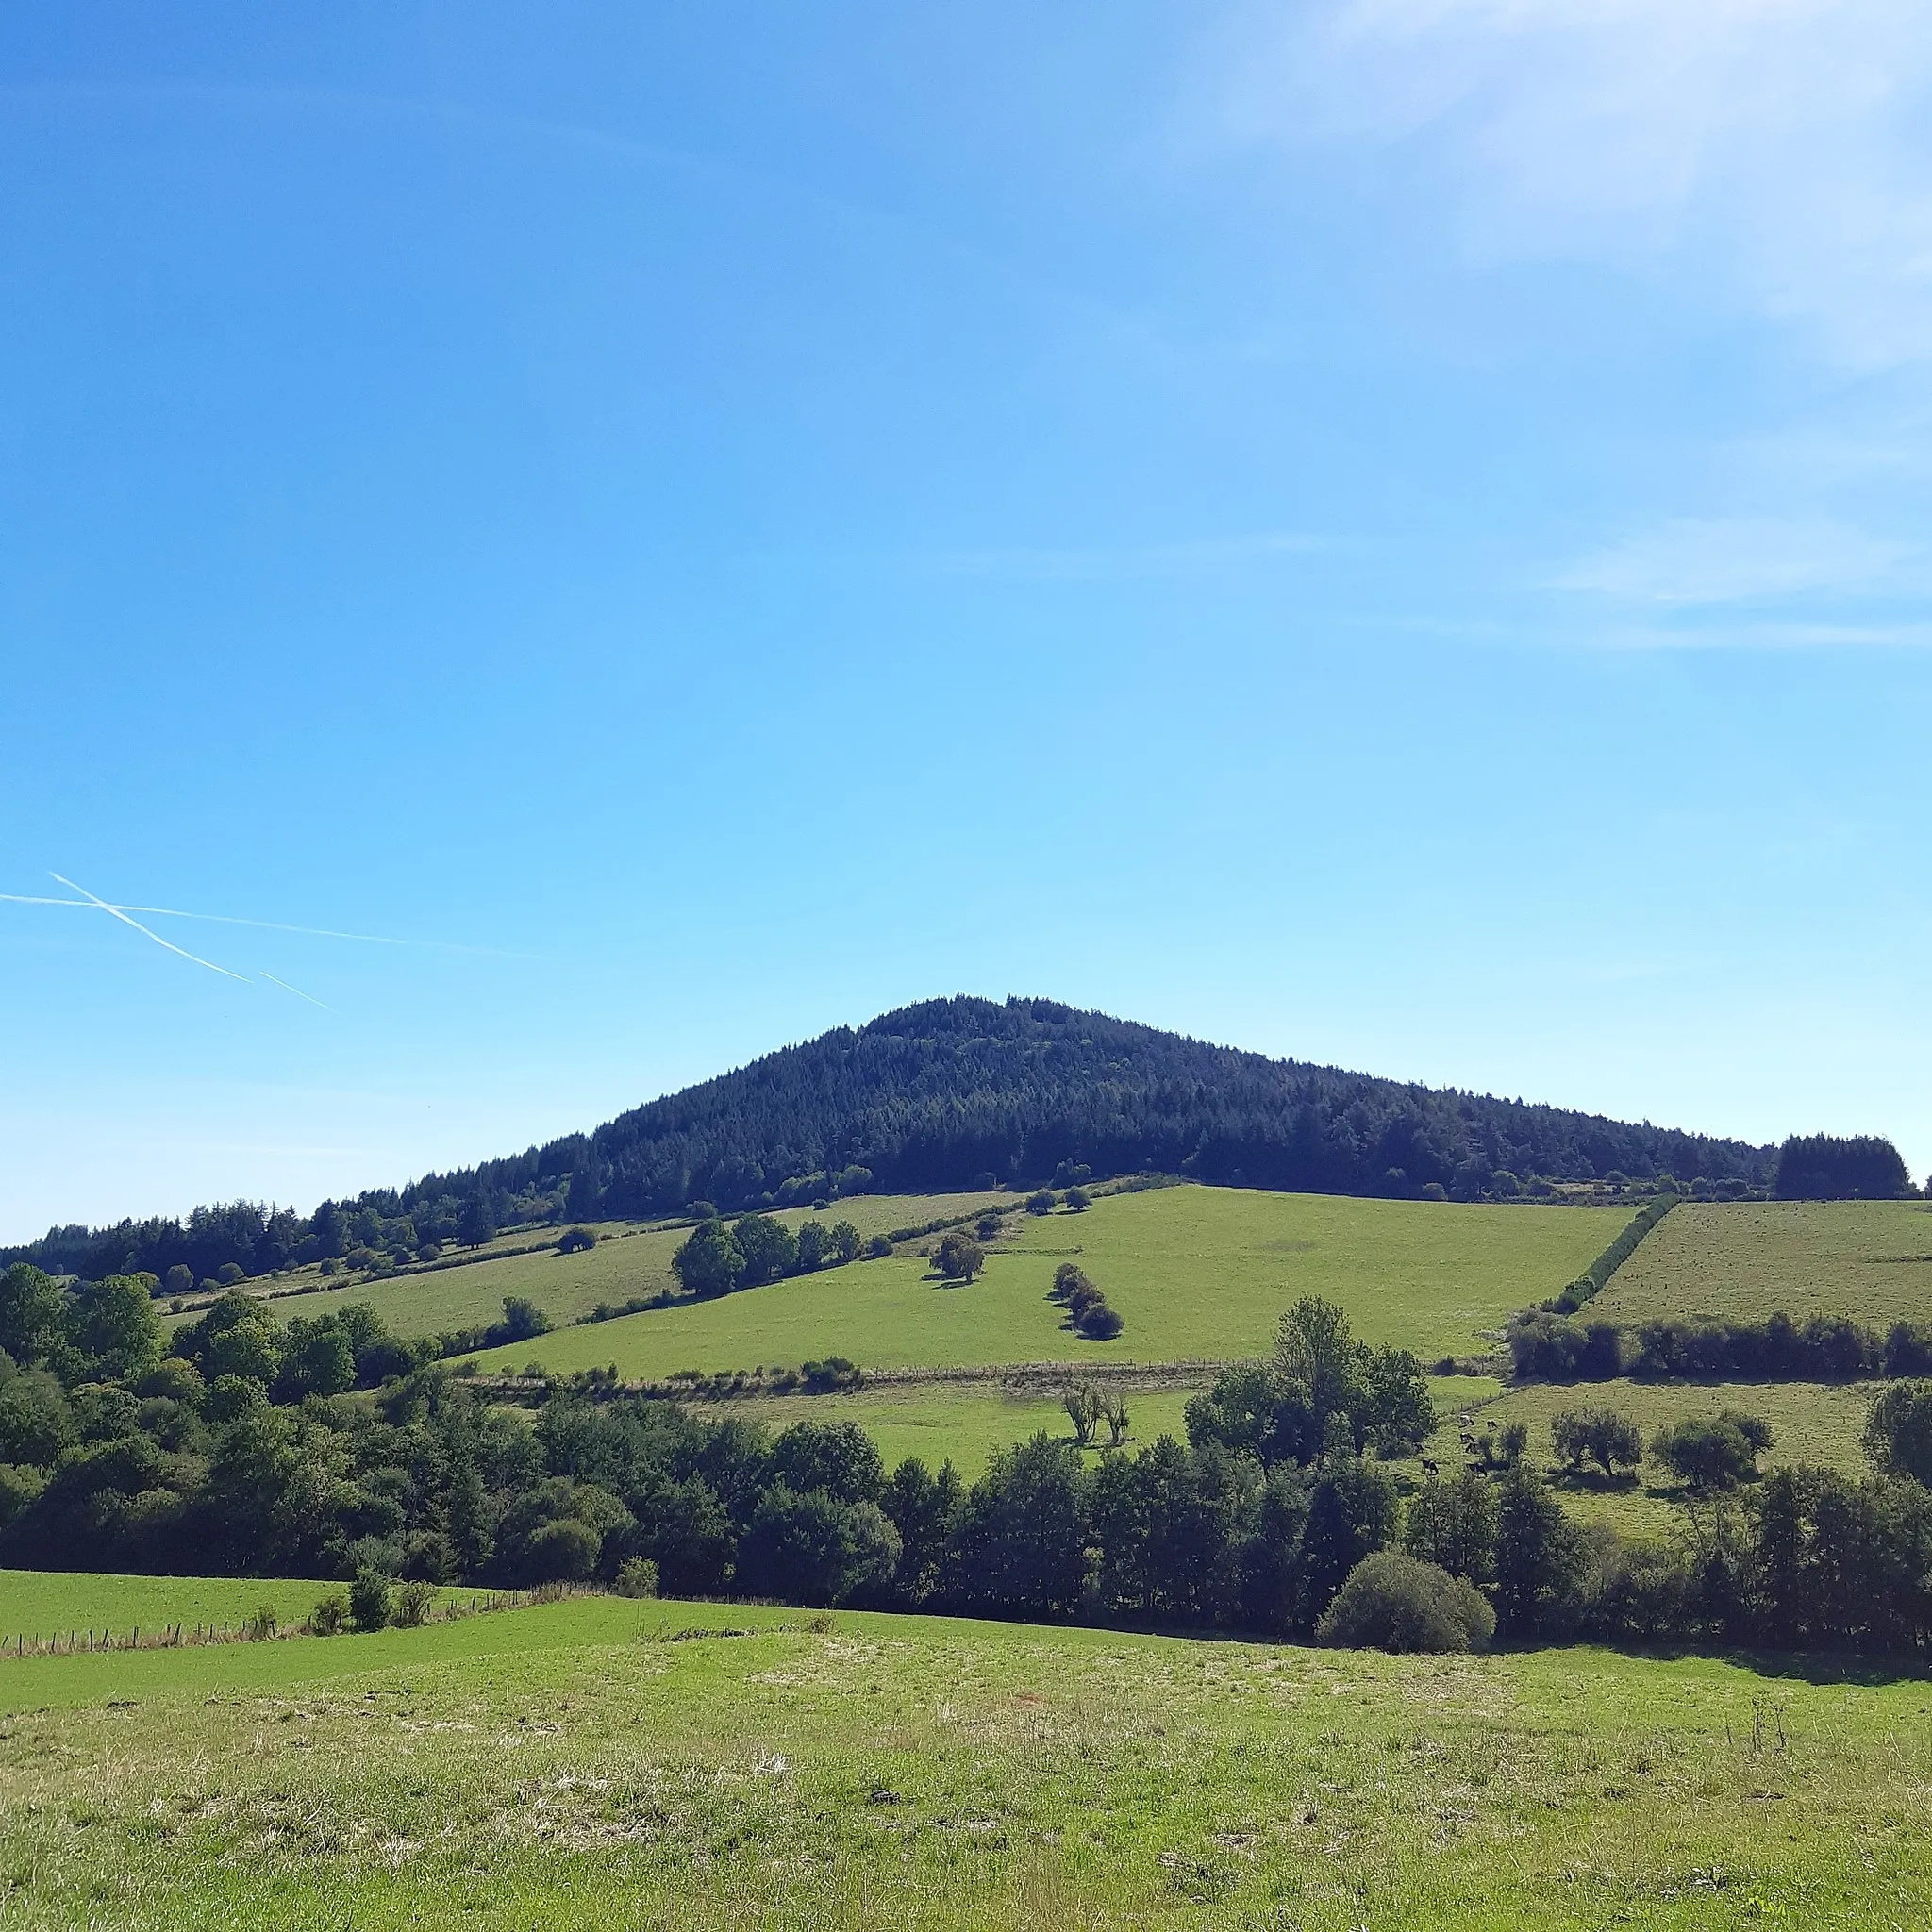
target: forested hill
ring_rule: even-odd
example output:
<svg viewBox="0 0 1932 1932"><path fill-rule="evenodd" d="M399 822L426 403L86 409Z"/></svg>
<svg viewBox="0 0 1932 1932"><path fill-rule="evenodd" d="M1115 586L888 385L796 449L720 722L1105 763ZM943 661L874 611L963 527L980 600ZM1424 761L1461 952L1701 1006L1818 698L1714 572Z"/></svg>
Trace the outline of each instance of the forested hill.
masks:
<svg viewBox="0 0 1932 1932"><path fill-rule="evenodd" d="M843 1190L945 1191L983 1181L1042 1183L1084 1166L1096 1175L1150 1170L1272 1189L1411 1196L1439 1187L1460 1199L1509 1191L1518 1181L1624 1174L1768 1183L1775 1161L1771 1148L1264 1058L1042 1000L956 998L920 1004L778 1052L541 1149L321 1208L308 1219L242 1204L106 1230L63 1229L9 1255L70 1275L184 1266L198 1279L228 1263L250 1274L351 1244L473 1238L478 1225L538 1216L657 1213L705 1199L726 1210L828 1197Z"/></svg>
<svg viewBox="0 0 1932 1932"><path fill-rule="evenodd" d="M1434 1182L1465 1198L1489 1191L1495 1172L1588 1179L1617 1169L1634 1176L1770 1178L1774 1150L1267 1058L1042 1000L958 998L905 1008L855 1031L841 1029L618 1117L591 1137L604 1200L627 1211L666 1208L700 1196L730 1208L785 1193L805 1199L845 1168L864 1167L879 1190L913 1191L962 1187L988 1174L1004 1182L1040 1182L1076 1163L1100 1175L1148 1169L1266 1188L1356 1193L1412 1193Z"/></svg>

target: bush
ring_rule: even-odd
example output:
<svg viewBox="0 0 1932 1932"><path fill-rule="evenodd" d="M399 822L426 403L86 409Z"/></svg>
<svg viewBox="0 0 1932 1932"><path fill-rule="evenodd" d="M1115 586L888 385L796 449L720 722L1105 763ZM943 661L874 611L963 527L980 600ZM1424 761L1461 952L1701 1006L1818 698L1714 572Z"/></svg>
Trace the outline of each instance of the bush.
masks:
<svg viewBox="0 0 1932 1932"><path fill-rule="evenodd" d="M1064 1198L1066 1207L1071 1210L1076 1212L1083 1212L1091 1205L1091 1197L1084 1188L1077 1186L1067 1189Z"/></svg>
<svg viewBox="0 0 1932 1932"><path fill-rule="evenodd" d="M434 1587L427 1581L418 1578L404 1582L396 1591L391 1621L399 1627L415 1628L425 1624L434 1599Z"/></svg>
<svg viewBox="0 0 1932 1932"><path fill-rule="evenodd" d="M351 1603L347 1592L339 1589L325 1593L316 1604L309 1618L310 1627L315 1635L326 1637L341 1634L348 1625L351 1614Z"/></svg>
<svg viewBox="0 0 1932 1932"><path fill-rule="evenodd" d="M1874 1467L1883 1474L1907 1478L1932 1489L1932 1381L1901 1382L1887 1390L1874 1406L1864 1435L1864 1446Z"/></svg>
<svg viewBox="0 0 1932 1932"><path fill-rule="evenodd" d="M628 1598L655 1598L658 1592L658 1571L655 1561L642 1557L632 1557L625 1561L618 1570L614 1585L616 1595Z"/></svg>
<svg viewBox="0 0 1932 1932"><path fill-rule="evenodd" d="M239 1264L233 1261L228 1261L221 1264L216 1271L214 1278L221 1287L231 1287L241 1282L244 1277L244 1272Z"/></svg>
<svg viewBox="0 0 1932 1932"><path fill-rule="evenodd" d="M884 1234L876 1234L871 1238L866 1246L867 1256L871 1258L881 1258L888 1257L893 1253L893 1244L890 1237Z"/></svg>
<svg viewBox="0 0 1932 1932"><path fill-rule="evenodd" d="M1436 1565L1394 1550L1373 1553L1355 1567L1315 1628L1318 1641L1337 1647L1375 1648L1392 1652L1464 1652L1485 1649L1494 1634L1495 1615L1475 1587Z"/></svg>
<svg viewBox="0 0 1932 1932"><path fill-rule="evenodd" d="M756 1213L741 1216L730 1232L742 1260L741 1286L755 1286L774 1281L793 1272L797 1265L797 1239L787 1226L767 1214Z"/></svg>
<svg viewBox="0 0 1932 1932"><path fill-rule="evenodd" d="M532 1339L550 1332L553 1324L543 1310L526 1297L508 1296L503 1299L503 1319L485 1331L485 1344L492 1346Z"/></svg>
<svg viewBox="0 0 1932 1932"><path fill-rule="evenodd" d="M249 1617L243 1626L245 1636L252 1641L268 1641L275 1636L278 1624L276 1612L272 1605L264 1603Z"/></svg>
<svg viewBox="0 0 1932 1932"><path fill-rule="evenodd" d="M745 1274L745 1260L732 1233L715 1214L703 1220L672 1257L672 1268L684 1291L700 1298L710 1298L734 1291Z"/></svg>
<svg viewBox="0 0 1932 1932"><path fill-rule="evenodd" d="M1057 1204L1057 1198L1051 1190L1042 1189L1030 1193L1026 1198L1024 1205L1026 1213L1038 1216L1049 1215Z"/></svg>
<svg viewBox="0 0 1932 1932"><path fill-rule="evenodd" d="M524 1554L523 1574L527 1582L535 1584L583 1581L594 1572L601 1551L603 1538L595 1527L573 1515L545 1522L529 1535Z"/></svg>
<svg viewBox="0 0 1932 1932"><path fill-rule="evenodd" d="M1089 1340L1108 1341L1118 1336L1124 1327L1124 1317L1097 1297L1077 1319L1077 1331Z"/></svg>
<svg viewBox="0 0 1932 1932"><path fill-rule="evenodd" d="M971 1282L985 1266L985 1254L978 1244L961 1231L956 1230L946 1233L939 1243L934 1257L935 1266L941 1279Z"/></svg>
<svg viewBox="0 0 1932 1932"><path fill-rule="evenodd" d="M1694 1490L1701 1491L1728 1490L1757 1475L1756 1455L1772 1444L1772 1431L1759 1419L1728 1409L1714 1419L1686 1418L1658 1432L1653 1442L1653 1454L1663 1466Z"/></svg>
<svg viewBox="0 0 1932 1932"><path fill-rule="evenodd" d="M810 1606L832 1607L887 1588L902 1551L899 1533L874 1502L848 1503L821 1489L800 1495L779 1480L761 1491L738 1553L740 1582L753 1593Z"/></svg>
<svg viewBox="0 0 1932 1932"><path fill-rule="evenodd" d="M974 1232L977 1239L982 1242L991 1241L1001 1233L1003 1224L1001 1215L990 1212L980 1216L975 1224Z"/></svg>
<svg viewBox="0 0 1932 1932"><path fill-rule="evenodd" d="M375 1570L359 1571L350 1588L348 1599L349 1609L357 1630L366 1632L378 1630L389 1624L391 1620L393 1607L389 1580Z"/></svg>
<svg viewBox="0 0 1932 1932"><path fill-rule="evenodd" d="M580 1224L567 1229L557 1243L559 1254L568 1255L590 1250L596 1245L598 1238L594 1231Z"/></svg>
<svg viewBox="0 0 1932 1932"><path fill-rule="evenodd" d="M1607 1407L1560 1411L1551 1421L1552 1439L1557 1455L1579 1472L1587 1459L1598 1463L1607 1478L1623 1470L1634 1471L1641 1460L1641 1439L1637 1424Z"/></svg>
<svg viewBox="0 0 1932 1932"><path fill-rule="evenodd" d="M1056 1271L1050 1298L1066 1302L1076 1316L1085 1302L1091 1301L1097 1291L1082 1268L1076 1263L1070 1260L1061 1262Z"/></svg>

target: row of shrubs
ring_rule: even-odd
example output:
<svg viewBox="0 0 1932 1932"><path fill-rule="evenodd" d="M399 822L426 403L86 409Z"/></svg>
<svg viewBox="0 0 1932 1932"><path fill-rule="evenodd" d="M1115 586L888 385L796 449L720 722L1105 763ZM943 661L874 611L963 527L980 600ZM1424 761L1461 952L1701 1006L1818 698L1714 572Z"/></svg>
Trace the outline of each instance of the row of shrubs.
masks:
<svg viewBox="0 0 1932 1932"><path fill-rule="evenodd" d="M1507 1340L1517 1378L1558 1381L1608 1380L1626 1374L1637 1379L1775 1380L1836 1381L1932 1374L1932 1333L1901 1320L1884 1334L1840 1316L1813 1315L1801 1322L1778 1311L1760 1324L1666 1319L1643 1323L1630 1330L1605 1320L1581 1324L1546 1309L1519 1314L1508 1326Z"/></svg>
<svg viewBox="0 0 1932 1932"><path fill-rule="evenodd" d="M1612 1276L1649 1234L1678 1205L1679 1195L1672 1191L1659 1194L1639 1211L1607 1247L1547 1307L1556 1313L1573 1314L1603 1290Z"/></svg>
<svg viewBox="0 0 1932 1932"><path fill-rule="evenodd" d="M1057 1268L1051 1297L1065 1306L1069 1327L1088 1340L1108 1341L1117 1337L1124 1327L1124 1318L1108 1305L1103 1293L1076 1263L1067 1261Z"/></svg>

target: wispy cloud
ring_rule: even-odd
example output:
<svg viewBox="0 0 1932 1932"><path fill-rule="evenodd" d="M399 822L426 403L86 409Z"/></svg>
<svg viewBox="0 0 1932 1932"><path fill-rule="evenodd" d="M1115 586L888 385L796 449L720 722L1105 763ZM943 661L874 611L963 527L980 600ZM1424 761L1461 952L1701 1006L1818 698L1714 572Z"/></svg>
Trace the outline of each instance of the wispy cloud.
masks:
<svg viewBox="0 0 1932 1932"><path fill-rule="evenodd" d="M1716 266L1760 309L1813 325L1835 355L1867 365L1932 359L1932 149L1924 136L1932 96L1932 27L1921 0L1319 0L1311 7L1267 0L1245 10L1223 95L1224 125L1239 137L1286 142L1428 143L1468 245L1485 252L1584 258L1683 253L1697 274Z"/></svg>
<svg viewBox="0 0 1932 1932"><path fill-rule="evenodd" d="M1905 556L1902 548L1831 522L1760 518L1674 519L1625 538L1578 560L1556 579L1557 587L1665 607L1724 605L1787 597L1803 592L1862 590L1878 583Z"/></svg>

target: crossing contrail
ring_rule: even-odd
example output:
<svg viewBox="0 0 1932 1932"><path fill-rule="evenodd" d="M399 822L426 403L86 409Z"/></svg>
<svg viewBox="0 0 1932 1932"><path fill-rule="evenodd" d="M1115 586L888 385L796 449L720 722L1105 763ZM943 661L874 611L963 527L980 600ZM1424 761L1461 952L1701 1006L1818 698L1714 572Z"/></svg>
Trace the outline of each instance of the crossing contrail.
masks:
<svg viewBox="0 0 1932 1932"><path fill-rule="evenodd" d="M313 937L405 948L427 948L506 958L533 959L540 956L443 941L378 935L167 908L104 902L90 895L77 899L0 892L0 904L91 908L97 906L122 916L139 913ZM64 883L59 874L50 874Z"/></svg>
<svg viewBox="0 0 1932 1932"><path fill-rule="evenodd" d="M249 983L243 975L194 955L166 940L130 916L127 911L98 897L63 875L51 872L48 875L71 891L81 894L83 901L95 907L141 933L161 947L209 971L245 984Z"/></svg>

